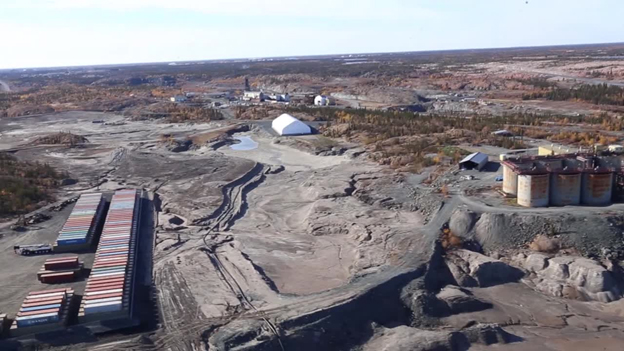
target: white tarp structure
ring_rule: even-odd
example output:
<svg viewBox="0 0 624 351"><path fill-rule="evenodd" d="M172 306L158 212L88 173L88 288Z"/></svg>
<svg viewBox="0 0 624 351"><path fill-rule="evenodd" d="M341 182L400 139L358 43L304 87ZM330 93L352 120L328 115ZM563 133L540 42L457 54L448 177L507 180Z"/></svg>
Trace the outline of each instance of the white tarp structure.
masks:
<svg viewBox="0 0 624 351"><path fill-rule="evenodd" d="M272 121L272 128L280 135L294 135L311 134L311 129L309 126L288 114L283 114Z"/></svg>
<svg viewBox="0 0 624 351"><path fill-rule="evenodd" d="M315 97L314 104L318 106L327 106L330 104L330 100L325 96L323 95L319 95Z"/></svg>

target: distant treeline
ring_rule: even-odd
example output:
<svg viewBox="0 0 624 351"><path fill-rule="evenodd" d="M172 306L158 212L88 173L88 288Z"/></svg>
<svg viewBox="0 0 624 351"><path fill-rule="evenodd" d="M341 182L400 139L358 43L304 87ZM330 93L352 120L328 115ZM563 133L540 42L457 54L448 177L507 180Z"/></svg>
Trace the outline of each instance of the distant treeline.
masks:
<svg viewBox="0 0 624 351"><path fill-rule="evenodd" d="M543 98L550 100L556 101L579 100L594 103L592 104L613 105L624 106L624 88L619 87L606 84L590 85L592 84L584 84L575 89L559 88L546 92L539 92L523 95L524 100Z"/></svg>

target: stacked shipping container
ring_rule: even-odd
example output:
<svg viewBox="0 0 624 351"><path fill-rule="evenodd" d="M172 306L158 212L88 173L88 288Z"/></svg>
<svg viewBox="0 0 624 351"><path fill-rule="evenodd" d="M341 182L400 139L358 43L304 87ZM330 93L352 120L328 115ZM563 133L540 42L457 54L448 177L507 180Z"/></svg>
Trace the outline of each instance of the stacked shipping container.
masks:
<svg viewBox="0 0 624 351"><path fill-rule="evenodd" d="M68 219L60 232L54 247L55 250L73 247L84 249L88 248L94 233L103 216L105 202L101 193L93 193L89 194L82 194L76 203Z"/></svg>
<svg viewBox="0 0 624 351"><path fill-rule="evenodd" d="M122 190L116 192L112 198L93 266L86 287L80 312L81 317L90 316L108 312L120 312L129 313L130 305L132 301L132 294L136 244L140 211L140 193L136 190Z"/></svg>
<svg viewBox="0 0 624 351"><path fill-rule="evenodd" d="M80 273L82 269L82 263L79 261L78 256L68 256L70 257L56 258L46 260L42 268L44 268L38 272L38 279L43 283L61 283L73 281Z"/></svg>
<svg viewBox="0 0 624 351"><path fill-rule="evenodd" d="M64 321L69 304L73 295L73 290L68 288L31 292L25 299L17 315L13 324L12 329L35 326L52 324Z"/></svg>
<svg viewBox="0 0 624 351"><path fill-rule="evenodd" d="M4 325L6 321L7 317L7 315L5 314L0 314L0 333L4 332L3 331Z"/></svg>

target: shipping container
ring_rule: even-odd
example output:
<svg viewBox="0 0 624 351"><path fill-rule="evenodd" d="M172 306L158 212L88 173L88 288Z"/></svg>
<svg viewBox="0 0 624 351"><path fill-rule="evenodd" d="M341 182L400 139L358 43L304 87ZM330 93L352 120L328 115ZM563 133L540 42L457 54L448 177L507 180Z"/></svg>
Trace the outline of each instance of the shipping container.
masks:
<svg viewBox="0 0 624 351"><path fill-rule="evenodd" d="M118 289L123 289L123 288L125 284L124 282L120 282L116 283L110 283L112 284L98 286L90 287L87 289L85 289L85 293L92 292L104 291L108 291Z"/></svg>
<svg viewBox="0 0 624 351"><path fill-rule="evenodd" d="M74 258L69 258L65 260L57 260L53 261L47 260L44 264L44 269L48 270L69 269L73 268L77 268L79 265L78 257L72 257Z"/></svg>
<svg viewBox="0 0 624 351"><path fill-rule="evenodd" d="M55 300L39 301L28 301L28 303L25 302L20 308L28 308L42 306L60 304L65 300L63 299L53 299Z"/></svg>
<svg viewBox="0 0 624 351"><path fill-rule="evenodd" d="M115 302L122 303L122 297L120 296L116 297L102 298L101 299L93 300L86 300L85 302L85 306L89 306L91 305L104 303Z"/></svg>
<svg viewBox="0 0 624 351"><path fill-rule="evenodd" d="M89 301L101 299L106 298L121 297L119 298L123 297L123 293L119 293L114 293L106 294L91 296L86 296L82 299L85 300L89 300Z"/></svg>
<svg viewBox="0 0 624 351"><path fill-rule="evenodd" d="M51 284L55 284L71 282L75 280L76 278L76 272L72 271L68 272L65 272L46 274L41 275L40 280L42 283Z"/></svg>
<svg viewBox="0 0 624 351"><path fill-rule="evenodd" d="M89 292L85 292L85 295L88 296L93 296L106 294L116 292L123 292L123 289L119 288L117 289L104 290Z"/></svg>
<svg viewBox="0 0 624 351"><path fill-rule="evenodd" d="M51 314L38 315L34 316L18 317L16 319L16 323L18 327L24 327L37 325L53 323L58 322L60 318L58 314L50 313Z"/></svg>
<svg viewBox="0 0 624 351"><path fill-rule="evenodd" d="M122 310L122 303L118 302L107 302L109 303L96 304L85 307L85 314L105 313L106 312L114 312Z"/></svg>
<svg viewBox="0 0 624 351"><path fill-rule="evenodd" d="M58 314L60 310L58 309L49 309L47 310L42 310L26 312L18 312L17 315L18 317L22 317L38 315L52 313L56 313Z"/></svg>
<svg viewBox="0 0 624 351"><path fill-rule="evenodd" d="M47 305L43 305L30 307L21 308L20 311L21 312L26 312L40 310L50 309L57 308L61 308L62 304L51 304Z"/></svg>
<svg viewBox="0 0 624 351"><path fill-rule="evenodd" d="M105 277L120 276L124 276L125 274L125 272L123 270L122 272L104 273L93 274L94 277Z"/></svg>

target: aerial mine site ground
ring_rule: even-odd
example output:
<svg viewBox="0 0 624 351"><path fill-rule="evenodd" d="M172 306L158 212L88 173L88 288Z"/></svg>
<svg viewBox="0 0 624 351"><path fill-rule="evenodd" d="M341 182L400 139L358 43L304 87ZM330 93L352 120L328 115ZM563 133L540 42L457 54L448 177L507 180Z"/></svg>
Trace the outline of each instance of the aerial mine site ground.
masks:
<svg viewBox="0 0 624 351"><path fill-rule="evenodd" d="M606 45L424 53L362 55L354 57L317 57L278 61L232 61L0 71L0 293L0 315L6 314L0 341L1 350L535 350L621 350L624 339L624 202L621 149L624 138L624 45ZM17 324L24 315L20 305L30 292L70 287L86 305L90 269L103 251L96 250L100 227L91 246L76 252L20 255L16 247L54 243L81 194L102 193L112 212L117 190L138 188L140 204L134 278L128 297L133 301L127 325L78 315L47 329ZM88 271L70 283L41 284L36 277L46 259L76 254ZM273 121L287 113L310 127L310 135L281 135ZM79 313L76 301L68 314Z"/></svg>

